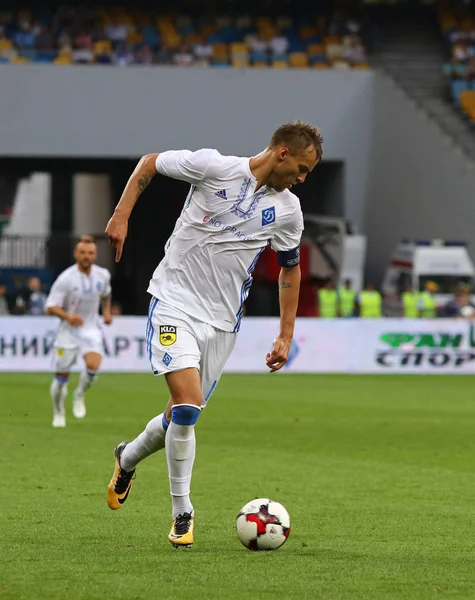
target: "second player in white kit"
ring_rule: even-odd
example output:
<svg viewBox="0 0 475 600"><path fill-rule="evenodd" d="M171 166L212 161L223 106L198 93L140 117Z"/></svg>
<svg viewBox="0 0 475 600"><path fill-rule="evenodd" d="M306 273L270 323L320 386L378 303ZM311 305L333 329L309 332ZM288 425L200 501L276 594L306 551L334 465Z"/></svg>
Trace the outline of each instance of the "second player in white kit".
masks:
<svg viewBox="0 0 475 600"><path fill-rule="evenodd" d="M53 427L65 427L66 421L64 402L68 391L67 385L71 367L75 364L78 357L84 359L86 368L80 375L78 385L74 393L73 406L73 413L76 418L82 418L86 416L85 394L96 379L104 351L103 336L99 323L99 310L101 306L105 324L110 324L112 320L110 306L111 297L110 274L108 270L94 264L96 256L96 245L92 236L82 236L77 245L74 254L76 263L61 273L54 283L46 302L47 313L60 317L61 321L55 340L53 365L55 376L51 386L51 394L53 401Z"/></svg>
<svg viewBox="0 0 475 600"><path fill-rule="evenodd" d="M253 158L224 156L213 149L172 151L146 156L139 162L106 229L106 233L118 251L115 260L119 260L127 232L127 222L137 198L156 173L188 182L191 186L181 214L165 249L165 256L153 274L148 291L152 295L146 334L147 349L153 372L157 375L164 374L170 391L170 399L166 411L149 422L143 432L132 443L123 442L115 449L116 465L108 490L108 505L114 509L120 508L129 494L136 465L147 456L166 447L172 503L173 524L168 539L175 546L191 546L193 542L194 511L190 499L190 482L195 453L195 423L217 385L225 364L233 349L242 318L244 304L252 284L252 274L259 257L268 244L277 252L281 271L279 282L281 329L265 361L271 372L279 370L286 362L292 339L300 286L299 246L303 228L303 219L298 198L289 191L292 186L302 182L322 157L322 140L318 129L297 121L280 127L274 134L267 149Z"/></svg>

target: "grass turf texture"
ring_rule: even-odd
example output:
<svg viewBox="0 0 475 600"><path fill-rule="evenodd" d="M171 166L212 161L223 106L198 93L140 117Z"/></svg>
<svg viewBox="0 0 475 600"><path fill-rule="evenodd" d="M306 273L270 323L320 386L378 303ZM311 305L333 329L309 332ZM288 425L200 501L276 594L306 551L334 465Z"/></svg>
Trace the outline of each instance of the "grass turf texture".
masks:
<svg viewBox="0 0 475 600"><path fill-rule="evenodd" d="M113 470L112 450L118 441L135 437L149 419L160 411L166 399L165 382L150 375L102 375L89 395L87 419L75 422L68 402L68 427L52 430L48 374L0 374L1 563L0 596L3 600L43 598L50 600L145 599L349 599L475 598L474 534L475 512L475 423L474 378L466 377L241 375L224 377L197 426L198 453L194 471L193 498L196 513L195 546L190 550L173 550L166 538L171 523L165 455L161 452L140 465L130 498L121 510L113 513L106 505L106 487ZM293 527L288 542L277 552L251 553L240 544L234 530L234 518L243 504L257 496L268 496L283 503L290 512Z"/></svg>

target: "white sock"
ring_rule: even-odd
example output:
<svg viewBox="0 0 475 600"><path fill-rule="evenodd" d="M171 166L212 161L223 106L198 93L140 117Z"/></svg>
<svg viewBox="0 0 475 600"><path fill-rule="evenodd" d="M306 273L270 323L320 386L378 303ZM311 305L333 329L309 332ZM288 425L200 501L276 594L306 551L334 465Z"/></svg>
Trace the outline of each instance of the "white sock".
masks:
<svg viewBox="0 0 475 600"><path fill-rule="evenodd" d="M170 491L172 499L172 515L174 519L180 514L187 512L193 515L193 506L190 499L190 488L192 472L196 449L196 441L194 429L194 425L200 412L198 407L191 405L177 405L172 408L172 419L169 425L165 441L170 485Z"/></svg>
<svg viewBox="0 0 475 600"><path fill-rule="evenodd" d="M85 392L91 387L96 380L98 376L98 372L88 369L84 370L86 371L81 372L79 379L78 385L76 389L77 396L84 396Z"/></svg>
<svg viewBox="0 0 475 600"><path fill-rule="evenodd" d="M164 412L150 421L146 426L144 431L138 435L135 439L126 446L121 455L120 462L122 468L126 471L133 471L140 461L165 447L165 441L168 424Z"/></svg>
<svg viewBox="0 0 475 600"><path fill-rule="evenodd" d="M55 413L64 415L65 412L64 407L64 403L67 396L68 390L68 379L64 378L58 378L56 375L50 386L50 394L53 401L53 408Z"/></svg>

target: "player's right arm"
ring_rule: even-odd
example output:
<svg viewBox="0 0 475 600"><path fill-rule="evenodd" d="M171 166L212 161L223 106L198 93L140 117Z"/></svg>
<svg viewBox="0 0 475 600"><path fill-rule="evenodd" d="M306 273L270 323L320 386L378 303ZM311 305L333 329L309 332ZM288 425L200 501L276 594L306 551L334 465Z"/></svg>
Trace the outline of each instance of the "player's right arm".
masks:
<svg viewBox="0 0 475 600"><path fill-rule="evenodd" d="M60 276L54 283L52 287L45 306L47 314L59 317L62 320L67 322L74 327L79 327L83 325L83 320L81 316L76 314L72 314L63 309L68 289L66 278Z"/></svg>
<svg viewBox="0 0 475 600"><path fill-rule="evenodd" d="M219 155L215 150L203 149L193 152L188 150L168 151L158 154L148 154L142 157L129 179L112 216L107 225L105 232L116 252L116 263L120 260L128 228L128 220L139 197L157 173L195 185L199 184L205 176L212 158Z"/></svg>

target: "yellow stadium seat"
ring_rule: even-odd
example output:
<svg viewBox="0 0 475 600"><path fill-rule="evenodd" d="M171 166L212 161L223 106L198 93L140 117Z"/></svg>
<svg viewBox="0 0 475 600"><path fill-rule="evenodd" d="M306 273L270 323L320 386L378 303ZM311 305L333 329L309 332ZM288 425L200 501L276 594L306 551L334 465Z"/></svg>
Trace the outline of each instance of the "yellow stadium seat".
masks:
<svg viewBox="0 0 475 600"><path fill-rule="evenodd" d="M227 61L228 59L228 48L227 44L223 43L215 43L213 46L213 57L212 55L213 60L220 61Z"/></svg>
<svg viewBox="0 0 475 600"><path fill-rule="evenodd" d="M169 32L165 34L161 34L163 35L163 41L166 47L170 49L174 49L178 47L180 45L181 39L180 35L175 32Z"/></svg>
<svg viewBox="0 0 475 600"><path fill-rule="evenodd" d="M465 90L461 92L460 97L460 102L462 109L467 110L471 110L469 109L475 108L475 91L471 90Z"/></svg>
<svg viewBox="0 0 475 600"><path fill-rule="evenodd" d="M317 35L317 31L315 27L309 26L302 26L300 29L300 38L304 40L313 37Z"/></svg>
<svg viewBox="0 0 475 600"><path fill-rule="evenodd" d="M13 44L11 40L9 39L0 39L0 52L4 50L8 50L12 48L13 46Z"/></svg>
<svg viewBox="0 0 475 600"><path fill-rule="evenodd" d="M189 34L185 36L185 43L190 46L194 46L201 43L202 39L200 35L198 34Z"/></svg>
<svg viewBox="0 0 475 600"><path fill-rule="evenodd" d="M269 66L267 62L261 61L255 61L252 66L255 68L268 68Z"/></svg>
<svg viewBox="0 0 475 600"><path fill-rule="evenodd" d="M307 46L307 50L309 55L325 55L325 46L321 44L311 44Z"/></svg>
<svg viewBox="0 0 475 600"><path fill-rule="evenodd" d="M467 110L467 114L472 122L475 122L475 107L473 107Z"/></svg>
<svg viewBox="0 0 475 600"><path fill-rule="evenodd" d="M145 37L141 34L137 33L132 33L128 35L128 42L131 44L139 44L143 42L144 38Z"/></svg>
<svg viewBox="0 0 475 600"><path fill-rule="evenodd" d="M259 17L256 21L256 25L259 30L264 29L272 28L273 24L272 20L268 17Z"/></svg>
<svg viewBox="0 0 475 600"><path fill-rule="evenodd" d="M232 57L231 62L232 66L236 68L245 68L249 66L249 62L248 58L246 59L247 58Z"/></svg>
<svg viewBox="0 0 475 600"><path fill-rule="evenodd" d="M23 56L15 56L9 61L13 64L25 64L30 62L29 59Z"/></svg>
<svg viewBox="0 0 475 600"><path fill-rule="evenodd" d="M232 55L248 55L248 48L247 44L243 43L231 43L230 46L230 51Z"/></svg>
<svg viewBox="0 0 475 600"><path fill-rule="evenodd" d="M289 65L287 61L283 60L276 60L272 63L272 67L276 69L285 69L289 67Z"/></svg>
<svg viewBox="0 0 475 600"><path fill-rule="evenodd" d="M289 62L291 67L296 68L303 68L308 67L309 63L309 58L307 53L303 52L292 52L289 56Z"/></svg>
<svg viewBox="0 0 475 600"><path fill-rule="evenodd" d="M328 63L324 62L317 62L313 64L313 68L318 69L330 69L331 67Z"/></svg>
<svg viewBox="0 0 475 600"><path fill-rule="evenodd" d="M370 67L371 66L367 63L355 63L353 66L354 69L369 69Z"/></svg>
<svg viewBox="0 0 475 600"><path fill-rule="evenodd" d="M207 37L211 35L216 32L216 27L213 25L206 25L201 28L200 33L203 37Z"/></svg>
<svg viewBox="0 0 475 600"><path fill-rule="evenodd" d="M69 55L64 54L59 56L54 59L54 64L62 65L66 65L71 64L71 56Z"/></svg>
<svg viewBox="0 0 475 600"><path fill-rule="evenodd" d="M94 43L93 49L95 54L105 54L112 53L112 46L110 41L108 40L102 40Z"/></svg>
<svg viewBox="0 0 475 600"><path fill-rule="evenodd" d="M330 45L335 44L339 45L341 42L341 38L338 36L328 36L324 38L324 43L326 46Z"/></svg>

